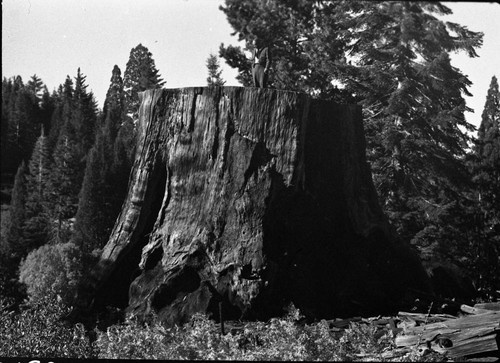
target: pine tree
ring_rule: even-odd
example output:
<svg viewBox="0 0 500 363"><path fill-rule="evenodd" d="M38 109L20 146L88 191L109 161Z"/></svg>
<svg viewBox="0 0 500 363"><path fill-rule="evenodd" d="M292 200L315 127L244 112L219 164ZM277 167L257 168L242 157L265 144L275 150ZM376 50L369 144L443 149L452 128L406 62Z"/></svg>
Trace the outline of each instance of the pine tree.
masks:
<svg viewBox="0 0 500 363"><path fill-rule="evenodd" d="M105 228L107 216L106 212L107 206L105 200L105 194L111 189L105 185L105 175L106 161L103 160L104 154L104 146L102 133L100 133L93 148L90 150L86 167L75 220L75 229L74 240L84 253L91 253L94 249L103 247L104 241L107 237Z"/></svg>
<svg viewBox="0 0 500 363"><path fill-rule="evenodd" d="M46 135L50 135L51 125L51 120L55 109L56 99L53 95L50 94L46 86L44 86L42 95L40 103L40 121Z"/></svg>
<svg viewBox="0 0 500 363"><path fill-rule="evenodd" d="M482 206L484 217L487 222L488 228L495 232L494 233L500 234L500 93L497 78L493 76L489 87L480 125L476 145L476 154L478 161L475 180L478 186L479 192L478 198Z"/></svg>
<svg viewBox="0 0 500 363"><path fill-rule="evenodd" d="M11 147L10 142L8 135L11 116L9 104L10 99L13 91L13 83L11 79L7 79L4 77L2 81L2 108L1 113L0 136L0 148L1 146L0 155L1 159L0 164L0 171L1 175L5 175L10 174L14 172L13 163L12 159L8 153Z"/></svg>
<svg viewBox="0 0 500 363"><path fill-rule="evenodd" d="M9 150L17 168L22 160L28 161L32 151L37 136L40 132L40 124L38 118L38 114L39 108L36 100L30 92L24 87L17 92L13 106L13 110L9 118L8 133L8 141L10 145Z"/></svg>
<svg viewBox="0 0 500 363"><path fill-rule="evenodd" d="M50 197L49 193L50 171L51 167L50 152L48 146L47 138L42 132L36 143L31 157L28 166L29 173L27 177L27 194L25 207L26 211L26 220L23 226L22 240L24 256L32 250L46 243L49 239L50 221L49 217L50 207L47 201Z"/></svg>
<svg viewBox="0 0 500 363"><path fill-rule="evenodd" d="M77 140L78 152L82 160L84 159L88 151L92 146L94 142L96 124L97 122L97 106L93 97L93 94L87 92L86 76L84 76L81 72L79 67L75 79L75 87L72 99L72 106L70 118L69 117L71 127L67 130L74 132L74 139ZM82 164L82 169L85 167Z"/></svg>
<svg viewBox="0 0 500 363"><path fill-rule="evenodd" d="M377 189L390 218L398 227L400 232L410 237L430 221L429 215L434 214L450 201L457 198L458 189L463 188L467 180L463 159L469 138L460 127L470 131L472 126L465 121L464 111L468 111L461 93L469 95L466 88L470 83L457 69L451 66L447 51L455 50L460 45L452 43L440 21L426 14L431 8L421 5L410 6L406 3L374 4L366 6L359 20L366 19L367 27L358 31L359 38L351 54L360 58L352 64L339 67L344 73L343 81L349 90L361 97L365 115L369 156ZM376 42L368 28L387 29L388 34L380 34L382 41Z"/></svg>
<svg viewBox="0 0 500 363"><path fill-rule="evenodd" d="M52 100L45 86L40 78L34 75L26 85L23 84L22 78L18 76L10 79L4 79L2 83L2 149L1 154L2 158L1 169L2 175L14 173L22 159L27 163L31 155L34 145L41 130L42 126L47 130L50 126L50 119L53 111Z"/></svg>
<svg viewBox="0 0 500 363"><path fill-rule="evenodd" d="M54 149L59 138L61 130L70 120L73 106L73 97L74 91L73 82L71 78L67 76L64 84L59 86L57 93L52 95L55 103L55 108L51 118L51 127L48 139L50 150Z"/></svg>
<svg viewBox="0 0 500 363"><path fill-rule="evenodd" d="M106 150L107 163L106 176L106 184L108 188L107 212L109 216L110 223L106 227L109 233L120 211L126 195L131 166L135 153L135 139L132 138L134 134L133 124L129 123L130 119L124 118L125 108L125 97L122 79L120 75L120 69L115 65L109 89L107 93L105 119L103 133Z"/></svg>
<svg viewBox="0 0 500 363"><path fill-rule="evenodd" d="M84 250L89 252L97 248L102 248L108 238L124 198L125 197L116 193L123 188L119 187L127 181L117 178L113 174L114 144L124 111L123 106L123 83L120 69L115 65L112 75L111 82L104 105L103 122L102 128L98 131L95 144L89 153L84 178L80 195L78 210L75 223L75 240Z"/></svg>
<svg viewBox="0 0 500 363"><path fill-rule="evenodd" d="M480 270L482 275L482 283L491 289L496 290L500 289L500 262L498 258L500 254L500 93L497 78L493 75L488 91L476 142L472 158L472 172L474 176L474 184L476 188L475 199L478 206L475 221L476 219L480 232L474 242L476 259L475 268Z"/></svg>
<svg viewBox="0 0 500 363"><path fill-rule="evenodd" d="M42 97L42 92L44 89L44 85L42 80L35 74L34 74L28 82L26 86L27 90L34 96L37 101L40 101Z"/></svg>
<svg viewBox="0 0 500 363"><path fill-rule="evenodd" d="M103 111L104 118L103 131L106 136L106 142L111 148L114 143L119 129L123 121L124 113L124 91L123 80L121 76L121 70L116 64L112 71L112 75L104 104Z"/></svg>
<svg viewBox="0 0 500 363"><path fill-rule="evenodd" d="M236 79L246 86L250 86L252 82L249 54L253 49L253 40L258 39L271 49L272 61L269 82L269 87L307 92L316 95L321 92L325 92L335 87L331 84L332 76L324 70L324 66L313 66L312 62L319 63L311 56L314 52L313 42L318 32L333 32L332 27L333 23L327 24L325 28L319 29L317 22L321 12L329 3L305 0L296 0L292 1L278 0L265 1L253 0L226 0L226 6L221 8L238 37L238 41L246 41L244 48L221 44L219 51L219 55L224 58L229 66L237 68L239 73ZM342 55L337 44L337 40L333 34L326 42L322 44L320 48L331 48L332 52L329 54L328 61L333 62Z"/></svg>
<svg viewBox="0 0 500 363"><path fill-rule="evenodd" d="M222 70L220 70L220 65L218 59L218 57L214 54L210 54L208 58L207 57L206 65L208 70L208 74L207 81L208 86L223 86L226 82L221 78Z"/></svg>
<svg viewBox="0 0 500 363"><path fill-rule="evenodd" d="M5 302L12 303L16 306L23 302L26 297L24 293L24 287L18 282L18 267L22 257L27 255L22 242L23 227L25 220L25 206L27 190L26 189L26 179L27 169L24 160L18 168L15 178L10 207L10 222L7 226L7 232L5 236L5 240L1 240L0 259L0 295Z"/></svg>
<svg viewBox="0 0 500 363"><path fill-rule="evenodd" d="M482 44L482 34L473 32L460 25L441 21L435 15L451 14L451 10L437 2L388 2L345 1L323 2L270 0L265 2L254 0L227 0L223 10L239 38L248 42L257 37L271 44L276 65L272 66L276 87L304 91L318 97L346 102L356 101L363 106L368 147L368 158L371 163L375 183L386 212L404 236L410 239L432 221L429 216L445 209L467 183L468 177L463 161L472 126L465 121L464 112L469 110L462 95L469 95L467 88L471 83L459 70L451 65L448 53L456 51L465 51L472 57L478 56L474 50ZM221 45L221 54L231 66L237 66L242 80L249 71L249 62L240 50L225 48Z"/></svg>
<svg viewBox="0 0 500 363"><path fill-rule="evenodd" d="M84 175L87 155L94 142L97 119L97 107L92 93L87 92L86 76L82 74L80 68L78 68L74 83L68 75L65 83L59 87L57 95L53 96L55 107L51 121L51 130L48 142L49 148L53 150L52 155L53 160L47 189L49 190L45 206L51 225L50 231L52 240L59 242L67 242L73 233L74 221L78 205L78 197Z"/></svg>
<svg viewBox="0 0 500 363"><path fill-rule="evenodd" d="M473 57L477 56L476 49L482 45L482 33L473 32L461 25L440 20L439 16L451 14L451 10L439 2L369 1L346 1L226 0L223 10L240 41L246 41L250 50L250 42L257 37L272 46L273 60L270 76L274 87L303 91L315 97L346 103L356 102L363 107L364 126L367 143L367 157L382 206L401 236L415 245L423 258L426 254L439 259L450 259L470 270L476 260L471 246L476 235L473 214L474 206L468 194L472 186L465 161L472 125L466 122L463 112L472 111L465 104L464 96L469 96L470 80L451 64L449 53L462 51ZM238 78L246 86L250 81L250 61L241 48L222 45L219 52L229 65L239 70Z"/></svg>
<svg viewBox="0 0 500 363"><path fill-rule="evenodd" d="M10 259L16 261L16 265L20 261L21 257L25 255L25 251L23 249L21 241L23 226L26 214L25 211L25 206L27 193L26 186L27 182L26 180L27 168L24 160L19 167L15 177L10 207L10 224L8 228L6 239L7 243L5 254Z"/></svg>
<svg viewBox="0 0 500 363"><path fill-rule="evenodd" d="M124 86L126 111L135 122L138 118L139 100L138 92L141 92L153 88L161 88L165 83L161 78L153 60L151 52L141 44L132 49L126 67L124 75Z"/></svg>
<svg viewBox="0 0 500 363"><path fill-rule="evenodd" d="M50 220L52 221L51 238L57 242L67 242L72 232L72 220L75 216L78 204L78 196L82 183L83 175L82 162L80 158L80 147L72 133L68 131L67 125L63 125L55 148L53 152L53 163L50 172L48 207L50 214Z"/></svg>

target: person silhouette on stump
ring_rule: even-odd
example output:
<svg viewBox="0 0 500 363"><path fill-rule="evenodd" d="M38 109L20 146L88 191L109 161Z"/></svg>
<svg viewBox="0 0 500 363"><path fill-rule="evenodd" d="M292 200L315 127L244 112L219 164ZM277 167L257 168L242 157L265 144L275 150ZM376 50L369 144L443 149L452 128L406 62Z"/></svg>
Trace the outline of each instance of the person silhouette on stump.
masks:
<svg viewBox="0 0 500 363"><path fill-rule="evenodd" d="M254 87L263 88L267 86L268 77L268 73L270 66L271 61L270 52L268 48L263 43L260 39L256 39L254 43L254 47L252 53L252 75Z"/></svg>

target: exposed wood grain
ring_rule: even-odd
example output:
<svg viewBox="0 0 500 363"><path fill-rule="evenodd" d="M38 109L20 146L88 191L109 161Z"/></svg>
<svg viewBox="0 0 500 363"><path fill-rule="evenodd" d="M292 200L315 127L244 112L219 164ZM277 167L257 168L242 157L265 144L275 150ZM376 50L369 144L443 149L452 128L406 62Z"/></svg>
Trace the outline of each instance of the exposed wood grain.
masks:
<svg viewBox="0 0 500 363"><path fill-rule="evenodd" d="M166 325L181 324L200 311L218 317L217 301L223 300L224 319L267 318L280 315L291 300L307 316L327 319L392 311L398 307L407 288L428 289L428 278L416 254L394 234L380 206L367 160L361 108L356 105L340 105L333 102L313 99L307 94L282 90L233 87L196 87L192 88L148 90L142 93L135 160L130 177L127 197L97 266L93 271L92 289L95 306L117 305L138 316L157 315Z"/></svg>
<svg viewBox="0 0 500 363"><path fill-rule="evenodd" d="M500 312L487 310L479 315L477 313L479 309L468 310L477 314L456 318L456 317L425 325L413 326L406 326L400 334L396 337L395 342L398 347L415 347L419 344L423 346L430 346L435 350L441 352L445 352L451 357L458 357L474 355L480 353L485 353L498 354L498 336L500 333ZM421 314L410 314L404 313L400 315L402 319L407 319L416 318L421 321Z"/></svg>

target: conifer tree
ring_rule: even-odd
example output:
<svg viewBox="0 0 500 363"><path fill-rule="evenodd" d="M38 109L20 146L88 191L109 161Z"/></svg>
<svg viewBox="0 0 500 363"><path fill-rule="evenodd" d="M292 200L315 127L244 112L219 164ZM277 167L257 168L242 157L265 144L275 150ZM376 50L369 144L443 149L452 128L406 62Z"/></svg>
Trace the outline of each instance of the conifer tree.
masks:
<svg viewBox="0 0 500 363"><path fill-rule="evenodd" d="M476 144L476 156L478 161L475 172L475 180L478 186L479 192L478 198L481 204L488 230L500 236L500 93L497 78L493 76L489 87L485 104L482 115L482 120L478 132L478 136Z"/></svg>
<svg viewBox="0 0 500 363"><path fill-rule="evenodd" d="M135 142L131 148L133 131L131 122L123 122L125 110L125 97L122 79L120 75L120 69L115 65L109 89L107 93L105 119L103 134L107 158L109 155L108 164L108 168L106 174L106 184L112 188L109 191L108 212L113 223L121 209L122 204L125 199L131 167L131 162L135 153Z"/></svg>
<svg viewBox="0 0 500 363"><path fill-rule="evenodd" d="M140 104L138 93L153 88L161 88L165 83L161 78L151 54L148 49L140 44L131 50L124 74L123 82L124 92L124 105L125 111L121 126L118 133L118 138L123 145L129 160L126 164L131 164L135 153L136 123L138 119L138 112Z"/></svg>
<svg viewBox="0 0 500 363"><path fill-rule="evenodd" d="M105 182L106 161L104 160L104 146L102 133L100 133L95 144L90 151L87 160L87 164L81 190L75 222L75 230L74 239L77 245L86 253L91 253L94 249L103 247L104 241L107 237L104 225L106 225L107 213L106 214L107 207L105 199L105 194L111 190Z"/></svg>
<svg viewBox="0 0 500 363"><path fill-rule="evenodd" d="M10 174L15 172L21 160L23 160L27 163L31 155L34 145L43 125L47 131L50 127L50 120L53 110L52 101L51 97L41 79L34 74L26 85L23 84L22 80L19 76L8 79L4 78L2 85L2 149L1 154L2 158L1 167L2 174Z"/></svg>
<svg viewBox="0 0 500 363"><path fill-rule="evenodd" d="M74 134L70 133L66 124L62 128L55 148L53 152L53 162L50 174L50 179L49 186L50 194L48 203L51 221L53 222L53 226L51 230L51 238L58 242L67 242L72 231L72 220L75 216L78 204L78 195L81 187L83 176L82 162L80 158L80 150L78 142L74 138Z"/></svg>
<svg viewBox="0 0 500 363"><path fill-rule="evenodd" d="M8 136L10 120L9 104L10 96L13 91L13 85L12 80L4 77L2 81L2 100L1 98L2 105L1 113L0 136L0 148L1 146L0 155L1 159L0 164L0 173L3 175L9 174L13 171L12 162L12 158L7 156L7 154L10 148L10 141Z"/></svg>
<svg viewBox="0 0 500 363"><path fill-rule="evenodd" d="M10 206L10 224L8 228L6 239L7 245L6 244L7 250L3 251L8 258L14 260L17 264L25 253L23 249L21 240L23 227L25 220L25 206L27 194L26 186L27 182L26 180L27 170L26 164L22 160L15 177Z"/></svg>
<svg viewBox="0 0 500 363"><path fill-rule="evenodd" d="M124 84L126 111L134 121L138 119L139 99L138 93L152 88L161 88L165 83L161 78L157 69L151 53L146 47L140 44L132 49L126 67L123 80Z"/></svg>
<svg viewBox="0 0 500 363"><path fill-rule="evenodd" d="M98 131L95 143L89 153L84 178L80 195L78 210L75 223L75 240L84 250L89 252L97 248L102 248L109 236L110 232L123 201L124 196L117 194L122 184L126 183L126 180L115 178L113 174L114 144L124 111L123 106L123 83L120 69L115 65L112 75L111 82L104 105L103 122L102 128Z"/></svg>
<svg viewBox="0 0 500 363"><path fill-rule="evenodd" d="M41 79L35 74L31 77L31 78L26 85L27 90L34 96L37 101L40 101L42 97L42 92L44 89L44 85Z"/></svg>
<svg viewBox="0 0 500 363"><path fill-rule="evenodd" d="M103 126L104 130L103 131L106 138L106 143L111 147L113 145L124 116L124 91L123 80L121 76L121 70L116 64L112 71L112 75L104 104L103 110L104 122Z"/></svg>
<svg viewBox="0 0 500 363"><path fill-rule="evenodd" d="M50 197L49 192L50 172L51 166L50 153L46 136L42 133L37 141L28 165L29 173L27 177L27 193L25 209L26 209L26 220L23 226L22 240L24 256L33 249L45 244L49 240L50 222L49 216L50 208L47 202Z"/></svg>
<svg viewBox="0 0 500 363"><path fill-rule="evenodd" d="M49 137L48 135L50 150L54 149L60 135L60 132L63 127L70 119L73 106L73 95L74 91L73 82L71 78L67 76L64 83L59 86L57 93L52 96L55 101L55 108L51 118L51 127Z"/></svg>
<svg viewBox="0 0 500 363"><path fill-rule="evenodd" d="M87 92L86 76L84 76L81 72L79 67L75 79L75 87L72 99L72 106L70 118L70 127L67 131L74 132L74 139L77 140L78 150L79 156L84 159L88 151L93 146L95 134L95 129L97 121L97 107L92 93ZM82 169L85 167L83 164Z"/></svg>
<svg viewBox="0 0 500 363"><path fill-rule="evenodd" d="M478 56L475 51L482 43L482 33L473 32L458 24L442 21L437 16L451 14L451 10L438 2L368 1L327 1L323 2L271 0L265 2L254 0L226 0L226 6L222 8L239 39L249 42L257 37L271 44L275 61L272 69L275 87L305 91L317 97L347 102L357 101L363 108L368 149L368 158L371 164L375 183L382 203L391 220L405 238L411 239L432 223L439 223L437 216L445 217L461 189L466 187L468 177L463 161L472 126L465 121L464 112L470 111L462 95L469 95L467 88L471 83L459 70L451 65L449 52L463 51L472 57ZM230 66L237 67L240 73L240 80L248 80L249 62L242 50L221 45L220 52Z"/></svg>
<svg viewBox="0 0 500 363"><path fill-rule="evenodd" d="M11 157L15 159L16 168L22 160L28 161L32 151L37 136L40 132L40 124L37 117L39 108L37 102L27 88L25 86L17 92L13 107L13 111L9 117L8 134Z"/></svg>
<svg viewBox="0 0 500 363"><path fill-rule="evenodd" d="M42 95L40 103L40 121L44 131L45 135L49 135L51 128L51 121L55 108L55 104L56 100L49 92L46 86L44 86Z"/></svg>
<svg viewBox="0 0 500 363"><path fill-rule="evenodd" d="M488 91L473 155L472 168L476 190L476 199L478 206L478 212L476 216L480 230L479 236L474 244L477 261L475 268L481 270L484 284L497 290L500 288L500 262L498 256L500 256L500 93L497 78L493 75Z"/></svg>
<svg viewBox="0 0 500 363"><path fill-rule="evenodd" d="M229 66L238 69L239 73L236 79L246 86L250 86L252 82L249 54L253 49L253 41L257 38L271 49L273 60L269 80L269 86L274 88L301 91L316 94L319 89L324 90L332 87L331 82L331 76L319 67L311 67L312 42L317 28L315 16L327 5L322 2L303 0L292 1L276 0L267 1L251 0L226 0L226 6L220 8L226 15L228 21L235 31L239 41L246 41L244 48L221 44L219 51L219 55L224 58ZM334 47L337 51L336 41L332 36L327 43L321 45L326 48ZM320 30L330 32L331 24L326 28ZM335 52L336 57L341 56L340 52ZM337 59L329 57L330 62Z"/></svg>
<svg viewBox="0 0 500 363"><path fill-rule="evenodd" d="M206 65L208 70L208 74L207 81L208 86L223 86L226 82L221 78L222 70L220 70L220 66L218 58L215 54L210 54L208 58L207 57Z"/></svg>
<svg viewBox="0 0 500 363"><path fill-rule="evenodd" d="M26 297L23 293L24 287L18 282L18 267L22 257L25 256L25 250L22 241L23 227L25 220L26 184L26 178L27 170L25 162L22 161L15 176L10 207L10 222L7 226L7 232L5 236L5 240L2 240L0 246L0 295L4 300L4 302L13 303L16 305L20 304Z"/></svg>

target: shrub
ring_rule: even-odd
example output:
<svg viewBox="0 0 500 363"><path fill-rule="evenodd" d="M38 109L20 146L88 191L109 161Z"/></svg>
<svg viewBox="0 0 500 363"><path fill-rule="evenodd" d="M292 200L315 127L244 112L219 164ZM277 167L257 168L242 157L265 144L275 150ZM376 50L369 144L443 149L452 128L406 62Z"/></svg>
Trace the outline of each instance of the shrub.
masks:
<svg viewBox="0 0 500 363"><path fill-rule="evenodd" d="M93 350L84 328L81 324L74 325L64 324L61 318L67 314L70 309L61 303L48 297L41 297L29 305L22 306L20 312L9 311L4 302L0 302L0 356L7 357L29 357L46 358L50 357L91 358L96 355Z"/></svg>
<svg viewBox="0 0 500 363"><path fill-rule="evenodd" d="M59 296L64 303L70 303L80 279L80 255L77 246L72 243L45 245L29 253L25 260L20 263L20 281L27 285L27 294L31 300L36 300L47 295L51 297L55 297Z"/></svg>
<svg viewBox="0 0 500 363"><path fill-rule="evenodd" d="M346 331L339 333L332 332L325 320L311 325L301 325L296 322L300 317L298 310L292 309L286 318L272 319L268 322L248 322L243 329L238 332L234 331L225 335L221 335L218 326L204 315L194 315L190 323L182 327L166 328L156 319L152 324L141 324L134 320L127 320L125 324L112 326L105 332L98 332L96 347L99 351L99 358L125 359L218 360L293 360L324 361L421 361L423 356L418 352L404 352L391 357L390 351L395 347L391 333L382 331L373 326L362 323L352 324ZM439 357L432 357L429 361L439 361Z"/></svg>

